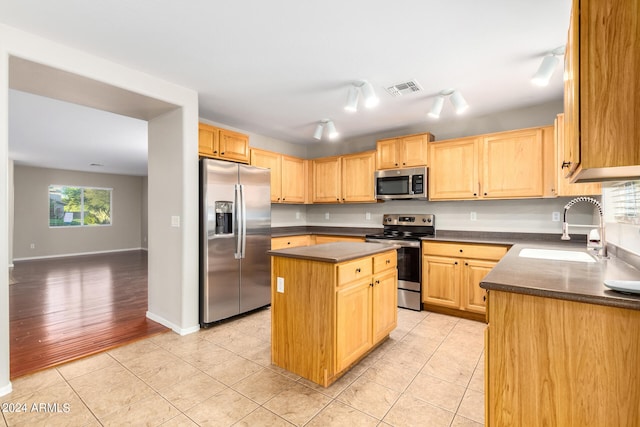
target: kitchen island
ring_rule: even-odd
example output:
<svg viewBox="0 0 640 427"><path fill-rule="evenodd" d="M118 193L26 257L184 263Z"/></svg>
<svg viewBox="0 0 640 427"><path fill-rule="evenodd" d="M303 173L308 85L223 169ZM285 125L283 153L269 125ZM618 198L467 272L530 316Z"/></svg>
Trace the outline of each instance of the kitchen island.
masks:
<svg viewBox="0 0 640 427"><path fill-rule="evenodd" d="M309 246L268 251L272 258L272 328L271 359L274 364L320 385L327 387L345 373L352 366L385 340L397 324L397 258L395 246L375 243L338 242Z"/></svg>
<svg viewBox="0 0 640 427"><path fill-rule="evenodd" d="M520 425L639 426L640 415L640 296L621 293L607 289L604 280L640 280L640 271L616 257L601 259L591 263L520 257L521 249L550 249L550 244L516 244L483 280L480 286L488 290L488 325L485 335L485 417L487 426Z"/></svg>

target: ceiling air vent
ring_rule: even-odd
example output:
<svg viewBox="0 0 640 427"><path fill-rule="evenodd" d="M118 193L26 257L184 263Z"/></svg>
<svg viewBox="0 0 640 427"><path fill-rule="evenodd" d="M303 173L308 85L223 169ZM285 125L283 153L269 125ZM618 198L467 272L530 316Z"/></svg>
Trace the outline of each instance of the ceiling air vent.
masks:
<svg viewBox="0 0 640 427"><path fill-rule="evenodd" d="M414 93L422 91L422 88L419 83L415 80L408 81L395 84L386 88L387 92L394 97L397 97Z"/></svg>

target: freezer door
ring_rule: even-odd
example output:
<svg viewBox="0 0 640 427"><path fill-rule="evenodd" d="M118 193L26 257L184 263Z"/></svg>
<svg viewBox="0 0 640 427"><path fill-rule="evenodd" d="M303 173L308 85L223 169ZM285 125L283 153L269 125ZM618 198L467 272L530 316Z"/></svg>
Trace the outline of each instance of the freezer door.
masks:
<svg viewBox="0 0 640 427"><path fill-rule="evenodd" d="M239 301L240 287L240 260L235 256L238 240L238 226L237 215L238 203L236 189L238 178L238 165L233 163L204 159L201 163L201 197L200 242L201 246L200 263L200 323L205 324L224 319L240 313Z"/></svg>
<svg viewBox="0 0 640 427"><path fill-rule="evenodd" d="M243 204L246 208L243 216L245 220L245 227L240 226L245 232L242 238L240 301L240 311L243 312L268 305L271 301L270 284L270 258L266 252L270 249L271 233L270 171L266 169L240 165L240 176L239 181L241 188Z"/></svg>

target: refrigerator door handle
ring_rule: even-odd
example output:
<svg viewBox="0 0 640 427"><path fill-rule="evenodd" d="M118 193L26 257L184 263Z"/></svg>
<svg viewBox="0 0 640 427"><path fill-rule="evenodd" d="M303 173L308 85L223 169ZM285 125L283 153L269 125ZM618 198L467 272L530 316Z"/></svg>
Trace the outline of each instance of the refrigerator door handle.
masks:
<svg viewBox="0 0 640 427"><path fill-rule="evenodd" d="M241 242L241 247L240 256L243 260L246 255L246 229L247 225L246 210L246 202L244 189L244 185L241 184L239 185L240 189L241 211L242 212L241 216L242 216L240 225L241 229L241 234L239 239Z"/></svg>
<svg viewBox="0 0 640 427"><path fill-rule="evenodd" d="M241 237L242 231L241 225L243 220L243 214L241 204L241 184L234 184L234 194L235 226L236 250L234 254L234 258L238 259L242 258L242 241Z"/></svg>

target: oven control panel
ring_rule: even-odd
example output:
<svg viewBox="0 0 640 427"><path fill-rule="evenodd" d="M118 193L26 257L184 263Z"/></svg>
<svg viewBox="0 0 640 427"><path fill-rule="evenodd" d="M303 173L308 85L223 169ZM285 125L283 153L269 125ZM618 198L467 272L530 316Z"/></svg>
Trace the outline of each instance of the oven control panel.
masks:
<svg viewBox="0 0 640 427"><path fill-rule="evenodd" d="M383 225L394 225L417 226L435 226L435 215L431 214L383 214Z"/></svg>

